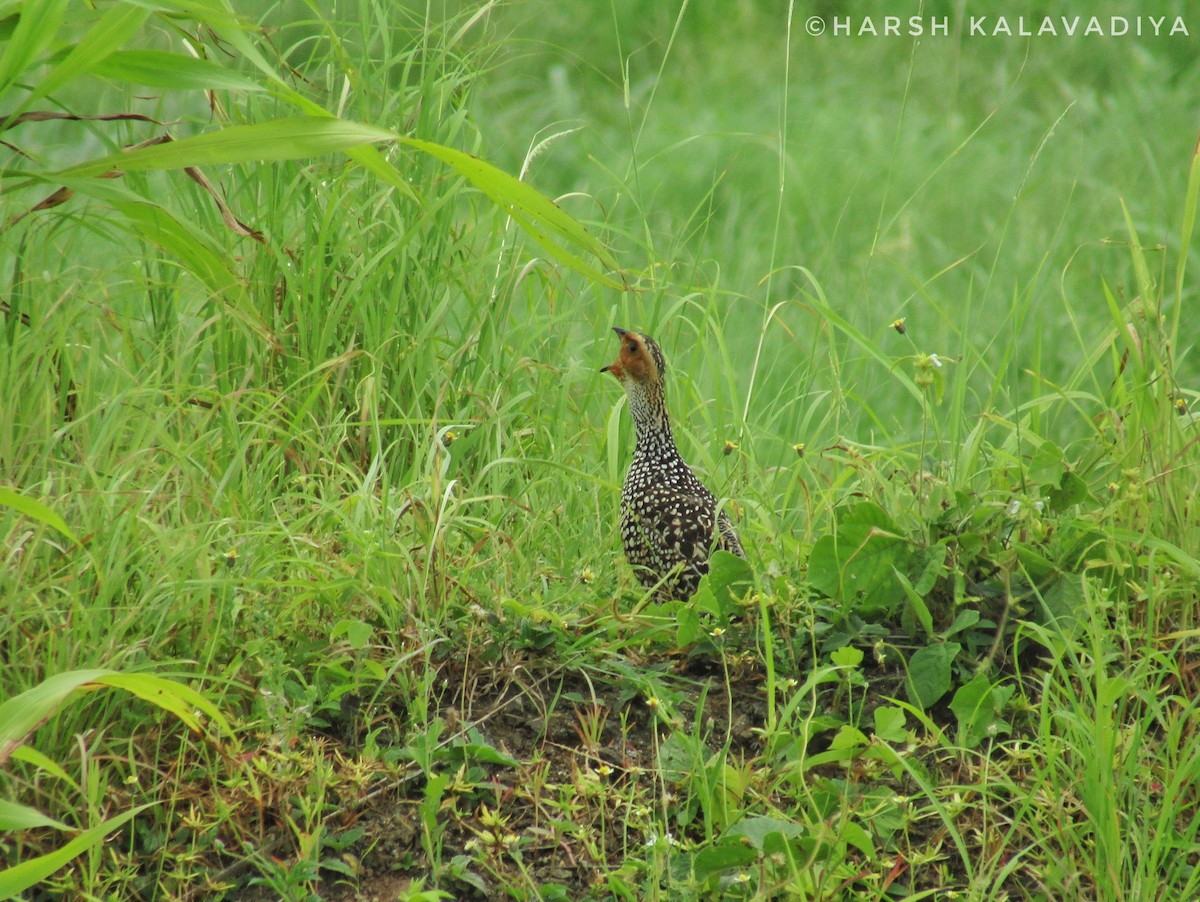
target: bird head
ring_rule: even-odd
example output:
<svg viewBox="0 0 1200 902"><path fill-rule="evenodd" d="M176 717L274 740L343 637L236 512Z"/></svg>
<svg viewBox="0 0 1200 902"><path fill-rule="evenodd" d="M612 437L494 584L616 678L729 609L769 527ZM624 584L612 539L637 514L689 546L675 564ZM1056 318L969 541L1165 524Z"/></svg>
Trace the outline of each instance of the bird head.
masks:
<svg viewBox="0 0 1200 902"><path fill-rule="evenodd" d="M657 434L664 429L669 430L665 405L664 379L666 366L663 354L657 343L647 336L621 328L613 328L620 340L620 348L615 362L602 368L601 372L611 373L622 384L629 402L629 407L640 437L644 432Z"/></svg>
<svg viewBox="0 0 1200 902"><path fill-rule="evenodd" d="M661 350L655 341L647 336L615 326L614 331L619 337L621 344L616 361L609 365L601 368L601 372L609 372L628 388L632 385L651 386L661 386L665 373L665 360Z"/></svg>

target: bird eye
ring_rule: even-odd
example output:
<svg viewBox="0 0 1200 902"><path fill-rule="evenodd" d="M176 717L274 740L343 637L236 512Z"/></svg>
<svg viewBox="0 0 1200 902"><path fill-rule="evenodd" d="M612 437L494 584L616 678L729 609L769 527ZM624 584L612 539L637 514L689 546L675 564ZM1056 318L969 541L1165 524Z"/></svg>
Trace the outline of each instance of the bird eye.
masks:
<svg viewBox="0 0 1200 902"><path fill-rule="evenodd" d="M636 353L638 349L637 342L631 341L628 345L628 351L631 353Z"/></svg>

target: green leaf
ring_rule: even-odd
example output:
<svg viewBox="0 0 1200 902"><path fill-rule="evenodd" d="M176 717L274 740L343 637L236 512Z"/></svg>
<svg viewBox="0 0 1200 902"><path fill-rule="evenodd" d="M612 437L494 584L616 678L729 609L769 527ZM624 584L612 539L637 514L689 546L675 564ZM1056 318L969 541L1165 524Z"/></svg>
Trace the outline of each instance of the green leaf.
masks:
<svg viewBox="0 0 1200 902"><path fill-rule="evenodd" d="M856 848L869 859L874 858L876 849L870 834L859 824L853 821L844 821L840 830L840 838Z"/></svg>
<svg viewBox="0 0 1200 902"><path fill-rule="evenodd" d="M49 827L62 831L71 829L64 824L43 814L34 808L6 800L0 799L0 831L10 831L28 829L39 827Z"/></svg>
<svg viewBox="0 0 1200 902"><path fill-rule="evenodd" d="M331 856L325 856L320 861L320 867L322 871L327 871L341 874L345 877L350 878L355 878L358 873L358 869L354 868L347 862L341 859Z"/></svg>
<svg viewBox="0 0 1200 902"><path fill-rule="evenodd" d="M709 560L710 569L708 575L710 583L719 597L723 593L740 595L754 586L753 572L747 560L726 550L718 549L713 552Z"/></svg>
<svg viewBox="0 0 1200 902"><path fill-rule="evenodd" d="M40 770L66 783L73 789L78 792L82 791L77 784L59 764L40 752L28 745L23 745L15 749L12 755L14 759L23 761Z"/></svg>
<svg viewBox="0 0 1200 902"><path fill-rule="evenodd" d="M208 61L177 53L147 50L116 51L92 67L92 74L125 82L155 87L178 89L213 90L225 89L252 92L265 90L260 84L238 73Z"/></svg>
<svg viewBox="0 0 1200 902"><path fill-rule="evenodd" d="M232 733L232 728L217 707L200 693L185 684L151 674L113 672L95 679L96 684L123 689L174 715L192 729L203 731L200 715L204 715L218 727L220 731L227 734Z"/></svg>
<svg viewBox="0 0 1200 902"><path fill-rule="evenodd" d="M994 686L984 673L976 675L971 681L959 688L951 702L950 706L959 723L959 742L969 748L973 748L990 736L1010 732L1011 728L1000 716L1016 688L1012 686Z"/></svg>
<svg viewBox="0 0 1200 902"><path fill-rule="evenodd" d="M742 869L757 862L758 854L748 843L737 840L731 841L719 842L696 853L693 859L693 867L695 878L702 880L713 874L735 869Z"/></svg>
<svg viewBox="0 0 1200 902"><path fill-rule="evenodd" d="M901 537L894 521L877 505L871 502L862 502L840 510L834 532L818 540L809 557L809 581L820 591L830 597L852 606L854 610L867 616L889 613L896 607L903 592L894 576L895 570L908 571L912 563L908 542Z"/></svg>
<svg viewBox="0 0 1200 902"><path fill-rule="evenodd" d="M520 762L510 756L503 753L488 743L481 742L477 743L464 743L453 747L461 750L467 760L485 764L492 764L515 768L520 766Z"/></svg>
<svg viewBox="0 0 1200 902"><path fill-rule="evenodd" d="M669 780L684 780L696 773L710 755L709 749L701 739L689 736L679 731L674 731L666 739L659 750L658 765Z"/></svg>
<svg viewBox="0 0 1200 902"><path fill-rule="evenodd" d="M369 143L396 140L399 136L387 129L333 117L311 116L296 116L256 124L236 125L163 144L149 146L126 152L121 152L73 166L55 173L57 177L93 177L116 171L131 171L201 167L222 164L290 160L319 156Z"/></svg>
<svg viewBox="0 0 1200 902"><path fill-rule="evenodd" d="M715 618L721 618L722 614L721 607L708 584L702 578L696 590L686 605L696 613L706 613Z"/></svg>
<svg viewBox="0 0 1200 902"><path fill-rule="evenodd" d="M941 698L951 687L951 664L961 649L958 643L944 642L922 648L913 654L908 664L908 674L906 682L906 693L911 702L923 710L927 709Z"/></svg>
<svg viewBox="0 0 1200 902"><path fill-rule="evenodd" d="M903 709L893 706L882 706L875 709L873 714L875 727L875 735L882 740L893 743L905 742L909 735L906 726L906 716Z"/></svg>
<svg viewBox="0 0 1200 902"><path fill-rule="evenodd" d="M869 739L861 730L849 725L843 725L831 741L830 750L840 750L861 749L869 744Z"/></svg>
<svg viewBox="0 0 1200 902"><path fill-rule="evenodd" d="M1159 295L1155 288L1155 282L1146 259L1142 244L1138 237L1134 220L1122 196L1120 200L1123 215L1130 243L1128 248L1132 259L1136 281L1137 293L1146 305L1150 306ZM1158 311L1154 310L1156 316Z"/></svg>
<svg viewBox="0 0 1200 902"><path fill-rule="evenodd" d="M0 898L10 898L42 881L80 855L101 843L106 836L146 809L159 803L148 803L125 812L82 833L57 850L30 860L20 862L12 867L0 872Z"/></svg>
<svg viewBox="0 0 1200 902"><path fill-rule="evenodd" d="M363 144L345 149L346 155L384 183L390 185L410 200L421 202L417 193L400 171L385 158L378 148L367 144Z"/></svg>
<svg viewBox="0 0 1200 902"><path fill-rule="evenodd" d="M351 649L361 650L369 644L374 628L369 624L357 619L343 619L336 624L331 632L331 640L335 641L342 636L346 636Z"/></svg>
<svg viewBox="0 0 1200 902"><path fill-rule="evenodd" d="M48 677L40 684L0 704L0 764L7 760L16 746L20 745L29 734L49 718L67 696L90 680L109 672L101 670L69 672Z"/></svg>
<svg viewBox="0 0 1200 902"><path fill-rule="evenodd" d="M1063 472L1066 462L1064 451L1051 442L1042 440L1035 449L1028 462L1028 475L1030 479L1040 483L1057 477Z"/></svg>
<svg viewBox="0 0 1200 902"><path fill-rule="evenodd" d="M1200 146L1193 151L1193 158L1190 166L1179 240L1177 246L1181 248L1189 248L1197 216L1198 200L1200 200ZM1170 345L1177 346L1179 319L1184 293L1184 277L1188 254L1179 254L1178 258L1175 285L1176 305L1175 303Z"/></svg>
<svg viewBox="0 0 1200 902"><path fill-rule="evenodd" d="M26 109L37 100L48 95L86 73L96 64L117 50L135 33L139 30L150 13L150 9L133 3L116 3L91 27L83 39L44 77L38 80L30 94L22 101L21 108Z"/></svg>
<svg viewBox="0 0 1200 902"><path fill-rule="evenodd" d="M1035 582L1040 582L1058 574L1059 570L1058 566L1052 561L1027 544L1017 544L1015 548L1019 561L1026 570L1030 578Z"/></svg>
<svg viewBox="0 0 1200 902"><path fill-rule="evenodd" d="M960 611L951 625L940 634L940 638L946 639L974 626L980 619L980 613L977 609L967 608Z"/></svg>
<svg viewBox="0 0 1200 902"><path fill-rule="evenodd" d="M1071 507L1091 499L1091 494L1087 484L1080 476L1069 470L1065 470L1062 474L1057 487L1050 487L1046 493L1051 509L1055 512L1062 512Z"/></svg>
<svg viewBox="0 0 1200 902"><path fill-rule="evenodd" d="M868 501L864 501L839 508L836 512L836 521L839 529L854 527L872 527L880 531L894 535L899 533L899 528L892 517L878 504Z"/></svg>
<svg viewBox="0 0 1200 902"><path fill-rule="evenodd" d="M903 591L908 604L907 613L920 624L926 636L932 638L934 634L934 629L932 615L922 596L915 589L904 574L897 569L893 568L893 572ZM905 628L911 627L911 620L906 619Z"/></svg>
<svg viewBox="0 0 1200 902"><path fill-rule="evenodd" d="M16 748L25 742L28 736L43 723L75 692L94 690L102 686L122 688L174 714L195 730L200 728L197 712L205 713L223 732L231 732L228 722L212 703L189 687L173 681L147 674L127 674L105 670L85 670L65 672L48 677L40 684L0 704L0 764L7 760Z"/></svg>
<svg viewBox="0 0 1200 902"><path fill-rule="evenodd" d="M746 560L725 550L718 549L712 553L709 563L709 572L702 578L694 597L700 601L695 607L711 611L722 618L727 619L740 611L738 600L754 587L753 571Z"/></svg>
<svg viewBox="0 0 1200 902"><path fill-rule="evenodd" d="M253 307L242 281L230 267L227 253L206 234L188 223L181 221L160 205L151 202L112 180L85 178L62 177L60 182L78 193L94 197L109 205L124 218L118 223L131 233L156 245L172 256L184 269L201 283L228 314L244 325L249 333L270 344L276 341Z"/></svg>
<svg viewBox="0 0 1200 902"><path fill-rule="evenodd" d="M418 810L422 821L427 829L433 830L438 821L442 799L451 780L452 775L448 773L434 775L429 773L424 789L422 801L418 804Z"/></svg>
<svg viewBox="0 0 1200 902"><path fill-rule="evenodd" d="M687 648L700 639L703 634L700 623L699 613L695 605L680 606L676 614L676 644L681 648Z"/></svg>
<svg viewBox="0 0 1200 902"><path fill-rule="evenodd" d="M619 269L615 260L599 242L575 219L531 186L479 158L455 149L414 138L395 136L403 143L426 152L448 164L496 203L503 207L529 231L536 241L559 259L565 251L551 236L555 236L594 255L611 270ZM624 288L621 282L599 275L599 281L618 289ZM573 268L594 272L576 258L576 263L567 262Z"/></svg>
<svg viewBox="0 0 1200 902"><path fill-rule="evenodd" d="M567 248L563 241L596 256L610 271L619 269L614 258L579 222L531 186L476 157L448 147L405 136L387 129L324 115L305 115L246 125L237 125L166 143L114 154L39 177L48 181L96 177L114 171L149 170L299 159L343 151L377 176L414 198L416 194L396 169L368 145L384 141L404 144L429 154L446 163L507 212L553 258L598 283L621 290L625 285L592 267Z"/></svg>
<svg viewBox="0 0 1200 902"><path fill-rule="evenodd" d="M938 579L942 577L946 571L945 563L947 555L947 548L946 541L944 540L924 550L921 554L914 556L914 563L919 563L922 569L912 582L913 588L921 597L927 596L934 587Z"/></svg>
<svg viewBox="0 0 1200 902"><path fill-rule="evenodd" d="M1087 599L1083 587L1081 578L1077 575L1068 575L1055 581L1040 594L1042 614L1047 623L1051 624L1065 636L1073 636L1080 630L1082 621L1079 614L1087 610Z"/></svg>
<svg viewBox="0 0 1200 902"><path fill-rule="evenodd" d="M865 654L859 649L852 646L844 646L831 653L831 660L833 664L841 668L857 668L862 662Z"/></svg>
<svg viewBox="0 0 1200 902"><path fill-rule="evenodd" d="M726 836L744 837L757 851L763 851L769 837L780 836L789 839L804 835L807 831L804 826L793 821L767 816L754 816L745 818L728 829Z"/></svg>
<svg viewBox="0 0 1200 902"><path fill-rule="evenodd" d="M26 2L21 5L18 22L0 60L0 95L5 94L19 77L56 37L63 23L67 0L37 0L37 2Z"/></svg>
<svg viewBox="0 0 1200 902"><path fill-rule="evenodd" d="M23 495L12 489L5 487L0 487L0 505L11 507L26 516L52 528L79 546L80 541L71 530L65 521L51 508L41 502Z"/></svg>
<svg viewBox="0 0 1200 902"><path fill-rule="evenodd" d="M875 359L882 368L891 372L892 376L919 402L923 399L924 393L907 374L897 369L895 360L884 353L880 342L864 333L850 322L845 316L831 305L822 294L817 299L809 298L806 302L821 315L855 343L863 353Z"/></svg>
<svg viewBox="0 0 1200 902"><path fill-rule="evenodd" d="M114 203L115 208L124 216L131 230L173 256L214 295L242 311L241 319L249 323L256 334L265 335L266 329L239 301L244 292L242 283L230 268L226 259L212 244L206 235L178 219L161 206L148 202Z"/></svg>

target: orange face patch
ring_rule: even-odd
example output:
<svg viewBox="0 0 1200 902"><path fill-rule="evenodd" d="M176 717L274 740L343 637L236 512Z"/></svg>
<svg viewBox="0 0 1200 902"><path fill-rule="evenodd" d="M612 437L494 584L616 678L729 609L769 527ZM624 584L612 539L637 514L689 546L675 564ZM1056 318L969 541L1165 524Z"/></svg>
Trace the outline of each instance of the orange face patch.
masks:
<svg viewBox="0 0 1200 902"><path fill-rule="evenodd" d="M654 361L642 336L632 332L620 331L621 346L617 359L614 363L602 368L601 372L609 372L621 381L628 377L640 382L645 382L654 376L656 369Z"/></svg>

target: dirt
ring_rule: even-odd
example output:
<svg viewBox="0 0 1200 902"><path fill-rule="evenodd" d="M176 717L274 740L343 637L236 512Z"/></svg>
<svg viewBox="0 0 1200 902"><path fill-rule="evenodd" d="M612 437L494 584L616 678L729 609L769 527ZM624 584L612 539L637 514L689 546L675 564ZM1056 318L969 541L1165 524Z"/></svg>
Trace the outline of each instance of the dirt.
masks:
<svg viewBox="0 0 1200 902"><path fill-rule="evenodd" d="M562 823L570 818L553 803L603 781L610 799L661 798L662 787L654 784L656 753L671 731L669 719L688 734L699 723L712 751L729 742L729 761L752 760L762 753L760 729L765 722L765 674L755 658L736 659L727 678L722 662L682 654L630 661L636 668L661 675L659 684L680 690L670 711L617 682L600 683L598 676L569 671L531 654L511 659L501 667L467 669L456 659L442 662L442 684L448 688L438 710L451 729L475 728L474 740L516 760L517 766L477 765L464 793L448 792L442 800L440 862L471 862L465 870L445 869L436 883L460 900L502 897L501 886L562 886L571 898L587 898L600 891L595 881L622 864L628 846L645 842L633 815L618 803L593 800L576 811L584 822L576 831ZM366 831L355 886L336 881L322 890L322 897L336 902L391 900L416 888L415 875L430 875L419 810L426 783L418 778L391 795L378 798L356 821ZM878 698L899 693L898 674L879 674ZM521 872L498 838L502 834L520 838ZM490 813L504 823L486 823ZM598 810L607 816L597 823Z"/></svg>
<svg viewBox="0 0 1200 902"><path fill-rule="evenodd" d="M486 766L487 778L473 783L477 791L446 801L458 816L446 817L440 858L444 863L469 852L474 839L474 857L479 858L480 834L487 830L473 804L499 813L508 834L523 837L521 858L535 885L559 884L577 898L592 892L597 875L622 863L621 849L628 841L625 818L614 817L601 838L593 825L577 834L553 828L552 797L574 790L589 778L602 779L615 796L651 795L655 753L670 731L664 709L654 710L643 697L530 656L502 667L468 672L454 659L442 663L443 683L450 688L438 711L451 727L473 726L475 737L518 762L517 767ZM329 885L321 897L339 902L394 899L414 888L412 875L429 873L418 809L425 786L420 779L396 795L378 801L357 820L367 833L357 887ZM686 725L695 724L697 699L705 695L702 721L712 736L731 739L733 755L753 756L759 751L756 730L763 720L762 672L737 673L730 700L723 673L709 662L664 658L640 661L637 665L664 671L664 681L690 686L691 692L680 698L673 714ZM441 885L459 899L490 899L498 881L473 868L483 887L451 879ZM517 885L528 882L514 869L504 876ZM506 855L487 856L500 874ZM546 805L540 804L534 785L545 787ZM597 839L609 854L596 853Z"/></svg>

